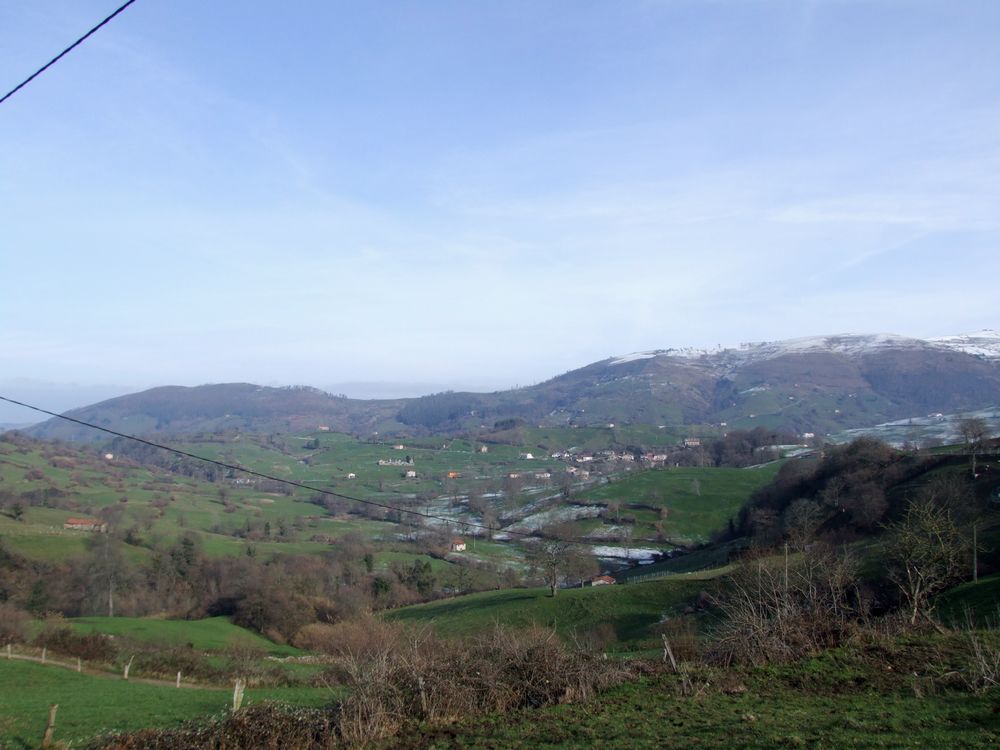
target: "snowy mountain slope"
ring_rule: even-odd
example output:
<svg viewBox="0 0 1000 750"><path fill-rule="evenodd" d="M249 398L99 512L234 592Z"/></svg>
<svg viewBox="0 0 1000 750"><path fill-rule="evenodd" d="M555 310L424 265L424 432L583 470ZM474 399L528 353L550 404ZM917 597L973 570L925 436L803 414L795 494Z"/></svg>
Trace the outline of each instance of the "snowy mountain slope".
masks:
<svg viewBox="0 0 1000 750"><path fill-rule="evenodd" d="M784 340L742 343L738 347L709 349L689 348L664 349L620 355L607 361L609 367L657 357L667 357L705 361L727 369L739 368L753 362L781 357L792 354L813 353L835 353L855 357L895 350L926 350L955 351L986 359L1000 359L1000 330L984 329L978 332L926 339L903 336L891 333L861 334L844 333L831 335L802 337Z"/></svg>
<svg viewBox="0 0 1000 750"><path fill-rule="evenodd" d="M1000 359L1000 331L989 329L984 329L974 333L934 338L929 340L931 344L988 359Z"/></svg>

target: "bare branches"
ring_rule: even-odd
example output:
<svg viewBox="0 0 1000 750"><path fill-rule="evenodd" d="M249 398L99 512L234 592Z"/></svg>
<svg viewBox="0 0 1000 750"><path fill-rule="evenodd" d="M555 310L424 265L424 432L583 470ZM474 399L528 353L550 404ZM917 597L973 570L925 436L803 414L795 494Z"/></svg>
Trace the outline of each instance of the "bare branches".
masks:
<svg viewBox="0 0 1000 750"><path fill-rule="evenodd" d="M716 600L725 618L718 632L713 651L716 659L724 663L738 662L759 665L774 661L788 661L840 643L863 611L854 562L848 555L816 548L788 560L763 558L747 562L733 575L727 588Z"/></svg>
<svg viewBox="0 0 1000 750"><path fill-rule="evenodd" d="M926 496L910 503L903 517L889 528L890 538L886 551L889 564L889 578L898 588L906 606L910 625L916 624L921 617L932 623L934 596L960 580L966 566L971 544L954 520L951 510L935 498Z"/></svg>

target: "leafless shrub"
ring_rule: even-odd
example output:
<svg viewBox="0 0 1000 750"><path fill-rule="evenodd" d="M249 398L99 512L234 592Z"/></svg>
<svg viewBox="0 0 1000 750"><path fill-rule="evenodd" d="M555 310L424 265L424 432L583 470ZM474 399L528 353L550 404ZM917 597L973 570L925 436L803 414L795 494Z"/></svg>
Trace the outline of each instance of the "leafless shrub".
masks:
<svg viewBox="0 0 1000 750"><path fill-rule="evenodd" d="M731 578L727 587L715 600L723 616L711 654L714 660L725 664L744 663L755 665L792 660L841 643L857 629L857 623L864 610L857 584L855 565L849 556L814 547L802 554L783 558L760 558L745 562Z"/></svg>
<svg viewBox="0 0 1000 750"><path fill-rule="evenodd" d="M399 638L400 627L368 614L362 614L353 619L344 620L335 624L311 623L301 628L294 637L293 642L297 647L339 657L368 658L379 652L390 650Z"/></svg>
<svg viewBox="0 0 1000 750"><path fill-rule="evenodd" d="M53 652L80 658L88 661L108 663L113 662L117 656L118 650L112 641L107 635L96 633L76 633L71 626L58 620L47 623L33 640L33 645L45 648Z"/></svg>
<svg viewBox="0 0 1000 750"><path fill-rule="evenodd" d="M251 748L263 750L325 750L343 746L337 740L328 712L320 709L294 708L272 703L263 703L232 712L227 711L207 721L201 720L176 729L150 729L99 737L84 745L89 750L217 750L239 748Z"/></svg>
<svg viewBox="0 0 1000 750"><path fill-rule="evenodd" d="M222 652L228 663L230 671L234 674L247 679L251 685L256 684L264 671L263 662L266 652L258 645L248 638L231 638Z"/></svg>
<svg viewBox="0 0 1000 750"><path fill-rule="evenodd" d="M551 630L539 629L519 631L498 626L489 633L465 642L438 640L429 629L408 629L383 625L384 629L351 648L338 648L337 677L352 690L340 709L337 727L347 743L364 743L395 734L407 721L449 722L465 716L588 699L598 691L623 678L626 669L600 658L565 648Z"/></svg>
<svg viewBox="0 0 1000 750"><path fill-rule="evenodd" d="M1000 686L1000 647L994 640L992 642L972 629L965 633L969 652L966 669L962 673L967 688L978 693Z"/></svg>
<svg viewBox="0 0 1000 750"><path fill-rule="evenodd" d="M5 602L0 604L0 645L23 642L26 640L29 618L27 614L11 603Z"/></svg>
<svg viewBox="0 0 1000 750"><path fill-rule="evenodd" d="M654 628L655 632L666 638L677 661L682 663L699 661L701 654L701 640L699 636L697 620L694 616L677 616L663 621Z"/></svg>

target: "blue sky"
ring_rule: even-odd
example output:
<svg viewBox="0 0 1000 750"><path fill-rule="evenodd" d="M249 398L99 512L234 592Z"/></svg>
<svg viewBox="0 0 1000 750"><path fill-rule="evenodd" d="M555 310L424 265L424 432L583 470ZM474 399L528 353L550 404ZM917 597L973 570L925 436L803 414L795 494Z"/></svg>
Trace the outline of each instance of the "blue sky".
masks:
<svg viewBox="0 0 1000 750"><path fill-rule="evenodd" d="M236 381L327 385L361 381L486 388L528 384L607 356L642 349L722 344L851 331L933 336L997 326L1000 224L1000 2L671 0L623 2L214 2L141 0L0 108L0 321L0 384L152 385ZM0 87L6 91L118 5L94 0L9 0L0 6Z"/></svg>

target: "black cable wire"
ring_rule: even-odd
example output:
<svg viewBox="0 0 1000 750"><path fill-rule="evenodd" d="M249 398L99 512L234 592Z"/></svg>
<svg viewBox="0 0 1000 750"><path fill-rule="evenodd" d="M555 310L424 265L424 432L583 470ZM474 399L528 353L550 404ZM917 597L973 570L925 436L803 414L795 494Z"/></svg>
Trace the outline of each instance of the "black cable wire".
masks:
<svg viewBox="0 0 1000 750"><path fill-rule="evenodd" d="M221 461L201 456L135 436L113 430L65 415L56 413L24 402L0 395L0 400L44 414L118 437L133 441L178 455L215 465L233 471L239 471L252 476L319 493L325 495L401 513L407 513L424 518L462 526L469 529L477 529L489 532L499 531L487 526L411 509L404 508L314 487L303 483L274 476ZM510 530L498 530L502 533L524 537L534 537L535 534Z"/></svg>
<svg viewBox="0 0 1000 750"><path fill-rule="evenodd" d="M75 48L81 44L88 38L122 12L129 6L135 2L135 0L127 0L127 1L76 41L3 96L0 100L0 105L4 102Z"/></svg>

